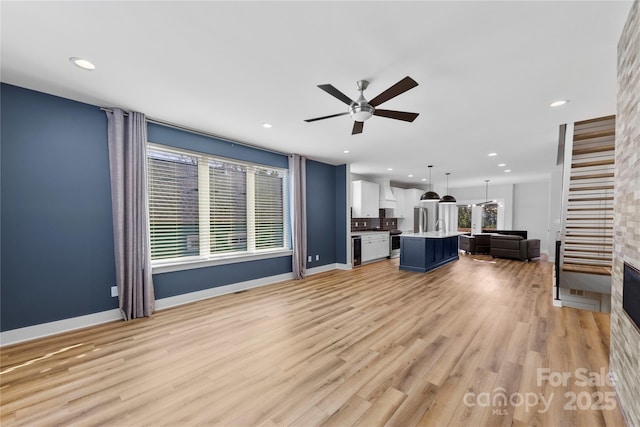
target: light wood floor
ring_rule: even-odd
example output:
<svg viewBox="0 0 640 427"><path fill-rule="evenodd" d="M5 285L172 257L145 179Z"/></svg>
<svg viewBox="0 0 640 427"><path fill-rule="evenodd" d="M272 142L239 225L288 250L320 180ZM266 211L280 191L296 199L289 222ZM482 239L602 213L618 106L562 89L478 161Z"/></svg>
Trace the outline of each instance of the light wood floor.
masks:
<svg viewBox="0 0 640 427"><path fill-rule="evenodd" d="M114 323L1 349L1 425L231 425L235 426L326 425L454 426L467 425L623 426L620 409L591 410L617 404L597 397L613 391L607 385L581 386L574 374L579 367L588 372L608 373L609 315L566 308L553 308L551 302L551 264L541 261L528 263L480 256L462 256L460 260L427 274L398 271L398 260L378 262L349 271L336 271L220 297L156 313L153 318ZM548 368L551 373L571 373L565 387L538 380L538 368ZM587 409L571 410L571 392L581 397L573 404ZM537 392L551 403L546 409ZM506 395L511 401L504 406L499 398ZM534 406L527 409L524 398Z"/></svg>

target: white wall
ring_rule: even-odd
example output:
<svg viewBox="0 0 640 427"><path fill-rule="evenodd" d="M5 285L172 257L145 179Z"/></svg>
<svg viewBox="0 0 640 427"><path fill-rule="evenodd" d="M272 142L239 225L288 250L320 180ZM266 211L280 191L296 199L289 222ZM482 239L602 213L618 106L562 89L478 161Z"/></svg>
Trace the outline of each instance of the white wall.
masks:
<svg viewBox="0 0 640 427"><path fill-rule="evenodd" d="M562 227L561 223L563 203L562 197L563 197L562 185L563 181L563 166L558 166L552 171L549 183L549 240L548 244L549 256L549 261L554 261L556 256L555 249L555 241L559 238Z"/></svg>
<svg viewBox="0 0 640 427"><path fill-rule="evenodd" d="M496 200L504 205L502 229L514 229L513 225L513 212L514 184L491 185L489 182L488 193L485 185L476 187L454 188L450 188L451 195L455 197L459 205L480 203L489 200Z"/></svg>
<svg viewBox="0 0 640 427"><path fill-rule="evenodd" d="M536 182L500 185L488 185L488 199L501 201L504 205L504 229L527 230L529 238L540 239L541 243L541 252L548 254L551 261L555 255L555 236L560 227L562 172L562 168L558 167L552 174L550 179ZM450 189L450 193L456 198L459 204L471 204L485 201L485 185L476 187L456 188Z"/></svg>
<svg viewBox="0 0 640 427"><path fill-rule="evenodd" d="M514 189L513 219L513 229L520 230L527 230L529 239L540 239L540 244L541 252L549 254L550 230L550 217L549 213L550 189L550 180L538 182L515 184Z"/></svg>

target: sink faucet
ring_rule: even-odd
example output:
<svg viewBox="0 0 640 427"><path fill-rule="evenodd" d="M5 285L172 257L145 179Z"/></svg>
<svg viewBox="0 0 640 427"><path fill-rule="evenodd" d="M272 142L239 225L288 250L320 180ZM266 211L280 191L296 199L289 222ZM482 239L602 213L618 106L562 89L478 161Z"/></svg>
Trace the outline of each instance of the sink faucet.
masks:
<svg viewBox="0 0 640 427"><path fill-rule="evenodd" d="M435 225L436 231L442 231L442 232L446 231L446 223L445 219L441 218L437 220Z"/></svg>

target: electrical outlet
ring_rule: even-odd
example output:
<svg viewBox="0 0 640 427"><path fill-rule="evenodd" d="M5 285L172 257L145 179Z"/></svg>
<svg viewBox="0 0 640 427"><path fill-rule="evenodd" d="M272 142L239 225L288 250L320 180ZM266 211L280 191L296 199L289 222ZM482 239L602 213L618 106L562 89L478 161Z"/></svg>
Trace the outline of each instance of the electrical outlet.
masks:
<svg viewBox="0 0 640 427"><path fill-rule="evenodd" d="M367 225L366 221L365 223L364 221L364 227L368 226Z"/></svg>
<svg viewBox="0 0 640 427"><path fill-rule="evenodd" d="M318 261L319 261L319 255L316 255L315 260Z"/></svg>
<svg viewBox="0 0 640 427"><path fill-rule="evenodd" d="M118 295L118 291L117 286L113 285L115 286L111 286L110 291L111 289L111 297L117 297Z"/></svg>
<svg viewBox="0 0 640 427"><path fill-rule="evenodd" d="M308 262L312 262L312 256L308 256Z"/></svg>
<svg viewBox="0 0 640 427"><path fill-rule="evenodd" d="M355 227L358 227L358 222L355 222Z"/></svg>

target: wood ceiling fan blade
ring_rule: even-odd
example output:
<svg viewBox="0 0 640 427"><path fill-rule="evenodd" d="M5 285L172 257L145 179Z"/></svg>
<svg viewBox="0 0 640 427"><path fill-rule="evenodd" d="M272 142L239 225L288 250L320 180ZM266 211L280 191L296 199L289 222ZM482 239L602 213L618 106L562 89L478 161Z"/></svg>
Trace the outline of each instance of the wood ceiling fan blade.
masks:
<svg viewBox="0 0 640 427"><path fill-rule="evenodd" d="M415 113L399 111L391 110L377 109L374 111L374 115L388 118L406 121L408 122L412 122L418 117L419 113Z"/></svg>
<svg viewBox="0 0 640 427"><path fill-rule="evenodd" d="M369 104L375 107L413 88L414 87L418 86L418 83L408 76L407 76L371 100Z"/></svg>
<svg viewBox="0 0 640 427"><path fill-rule="evenodd" d="M353 125L352 135L359 134L363 132L363 130L364 122L354 121L354 127Z"/></svg>
<svg viewBox="0 0 640 427"><path fill-rule="evenodd" d="M339 113L321 117L309 119L303 120L306 122L312 122L325 119L341 116L349 114L349 112L342 112L344 113Z"/></svg>
<svg viewBox="0 0 640 427"><path fill-rule="evenodd" d="M326 92L331 95L348 105L350 105L355 102L350 99L350 98L330 84L325 84L321 85L318 85L318 87Z"/></svg>

